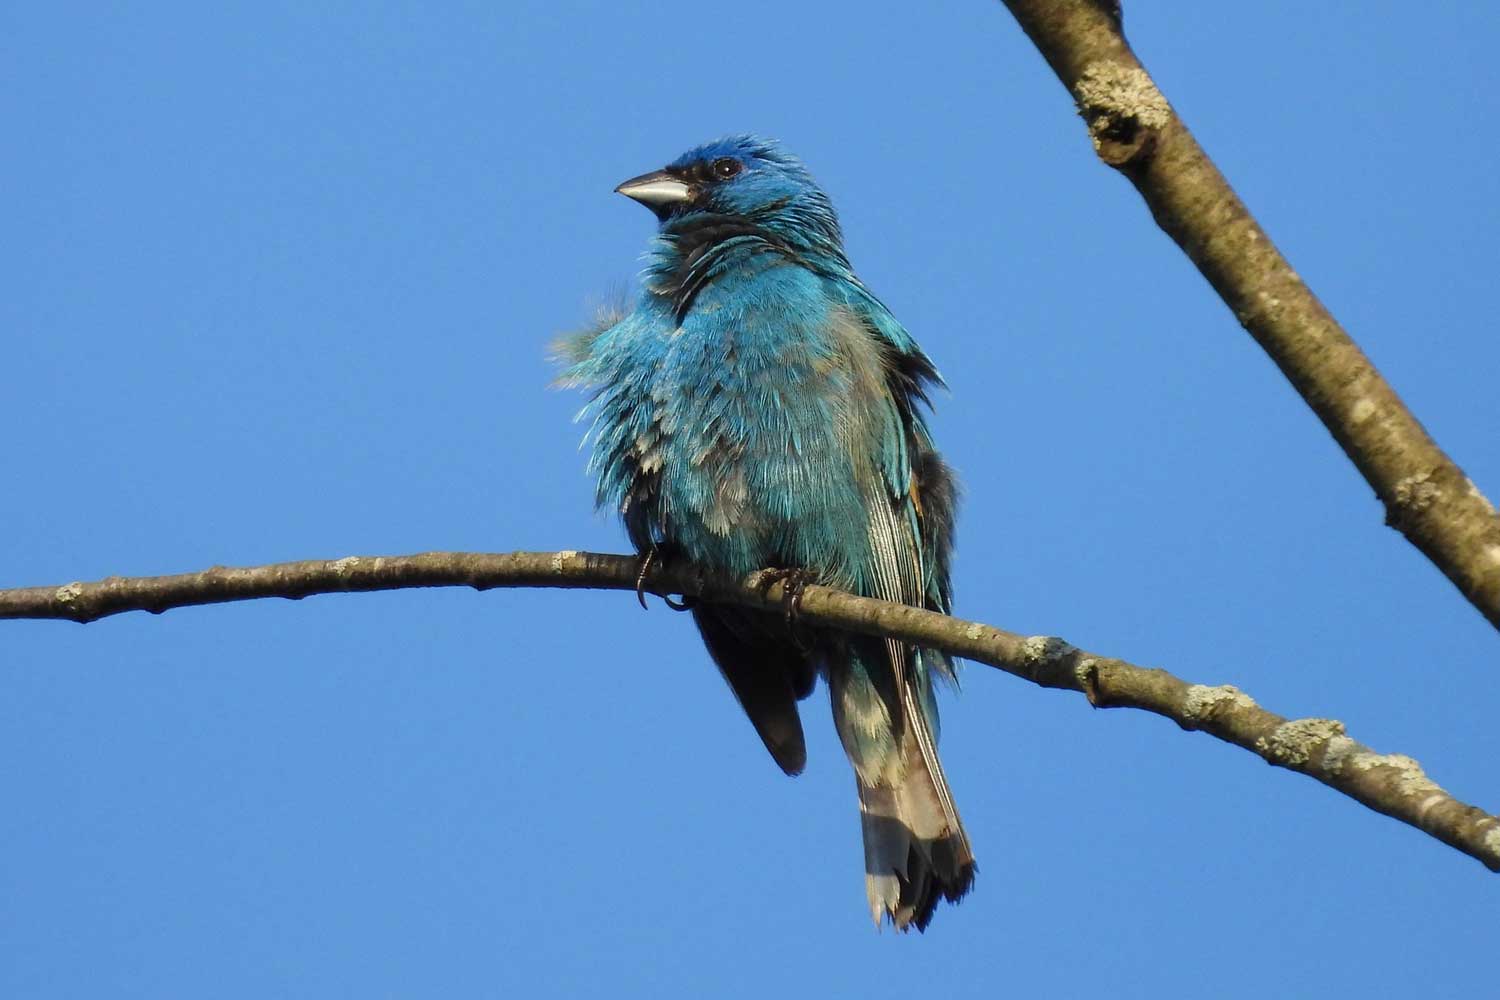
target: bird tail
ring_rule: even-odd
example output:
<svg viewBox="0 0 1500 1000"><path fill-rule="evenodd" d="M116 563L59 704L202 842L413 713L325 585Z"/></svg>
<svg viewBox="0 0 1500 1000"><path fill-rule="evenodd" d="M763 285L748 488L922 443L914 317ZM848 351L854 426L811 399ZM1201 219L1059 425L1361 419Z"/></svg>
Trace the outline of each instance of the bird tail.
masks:
<svg viewBox="0 0 1500 1000"><path fill-rule="evenodd" d="M874 694L873 685L862 685L857 662L834 694L836 722L856 772L864 847L867 895L876 926L889 919L898 930L925 930L940 899L957 902L972 886L977 869L968 837L959 817L937 753L933 724L929 722L927 678L897 680L901 720L891 728L872 726L871 702L860 694Z"/></svg>

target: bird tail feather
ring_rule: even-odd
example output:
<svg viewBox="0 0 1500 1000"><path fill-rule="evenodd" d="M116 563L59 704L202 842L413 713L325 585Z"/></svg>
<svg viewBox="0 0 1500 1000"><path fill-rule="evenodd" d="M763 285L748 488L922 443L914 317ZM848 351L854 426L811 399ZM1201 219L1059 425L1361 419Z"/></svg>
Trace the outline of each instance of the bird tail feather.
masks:
<svg viewBox="0 0 1500 1000"><path fill-rule="evenodd" d="M925 930L940 899L956 902L971 889L976 868L968 837L954 808L944 775L935 757L923 754L917 740L903 740L903 773L894 786L872 785L857 775L866 866L866 886L872 917L878 926L889 918L898 930ZM912 728L925 727L924 720Z"/></svg>
<svg viewBox="0 0 1500 1000"><path fill-rule="evenodd" d="M956 809L937 752L927 714L919 704L915 683L905 678L899 681L900 724L873 727L869 710L877 699L856 668L840 682L834 698L836 721L856 771L864 846L867 895L876 926L889 919L898 930L925 930L940 899L956 902L970 890L977 870L969 840ZM897 735L894 747L868 737L879 730Z"/></svg>

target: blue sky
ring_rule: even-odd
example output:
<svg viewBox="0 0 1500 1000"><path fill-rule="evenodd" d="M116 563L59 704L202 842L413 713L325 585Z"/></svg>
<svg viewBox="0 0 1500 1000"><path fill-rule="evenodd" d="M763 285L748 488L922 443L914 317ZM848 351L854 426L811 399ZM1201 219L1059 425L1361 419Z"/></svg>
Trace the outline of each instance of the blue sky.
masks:
<svg viewBox="0 0 1500 1000"><path fill-rule="evenodd" d="M632 282L653 220L610 188L713 135L749 129L780 137L807 161L841 209L853 262L948 375L933 428L965 486L955 577L959 614L1246 690L1276 712L1337 717L1377 750L1412 754L1461 799L1500 810L1500 638L1382 518L1370 488L1118 177L1096 163L1063 91L999 4L767 3L756 4L460 3L9 4L0 15L0 321L6 436L0 585L31 585L289 559L444 549L624 549L619 527L591 510L574 395L551 390L547 343ZM978 666L944 705L944 758L982 867L976 892L919 938L874 933L865 913L854 791L820 692L807 705L809 772L788 781L766 756L683 619L619 593L417 591L192 609L95 623L0 622L0 994L8 997L337 996L662 995L1415 996L1491 988L1500 883L1474 861L1305 779L1142 713L1104 712ZM1447 450L1493 498L1500 494L1500 350L1493 310L1500 177L1490 122L1500 13L1488 6L1136 3L1126 9L1131 38L1159 83L1279 244Z"/></svg>

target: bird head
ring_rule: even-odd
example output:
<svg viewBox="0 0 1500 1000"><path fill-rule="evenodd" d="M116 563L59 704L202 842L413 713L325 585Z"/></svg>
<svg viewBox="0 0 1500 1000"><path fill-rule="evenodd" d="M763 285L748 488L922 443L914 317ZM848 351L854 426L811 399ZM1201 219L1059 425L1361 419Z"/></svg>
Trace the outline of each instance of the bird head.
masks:
<svg viewBox="0 0 1500 1000"><path fill-rule="evenodd" d="M842 243L837 218L831 203L801 162L773 141L750 135L736 135L715 140L688 151L664 168L627 180L614 190L650 208L667 232L678 222L705 216L741 218L785 236L800 235Z"/></svg>

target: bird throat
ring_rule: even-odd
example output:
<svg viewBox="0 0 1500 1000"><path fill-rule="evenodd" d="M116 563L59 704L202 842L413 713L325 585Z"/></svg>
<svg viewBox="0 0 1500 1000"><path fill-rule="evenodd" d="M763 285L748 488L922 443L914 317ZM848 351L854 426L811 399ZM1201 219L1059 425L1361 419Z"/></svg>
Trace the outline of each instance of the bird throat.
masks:
<svg viewBox="0 0 1500 1000"><path fill-rule="evenodd" d="M696 296L712 279L727 256L742 250L747 253L774 252L795 261L800 259L795 249L774 231L746 217L709 213L693 213L671 222L661 233L671 248L656 270L657 279L652 289L671 299L679 323L686 314Z"/></svg>

